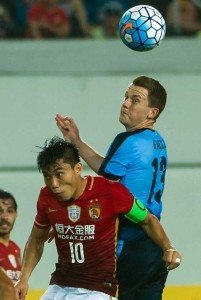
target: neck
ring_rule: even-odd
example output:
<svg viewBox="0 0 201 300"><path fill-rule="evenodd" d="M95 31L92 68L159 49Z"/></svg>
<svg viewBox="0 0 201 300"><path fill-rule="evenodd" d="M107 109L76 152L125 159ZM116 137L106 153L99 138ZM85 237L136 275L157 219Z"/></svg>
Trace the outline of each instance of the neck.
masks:
<svg viewBox="0 0 201 300"><path fill-rule="evenodd" d="M5 244L3 245L8 246L9 242L9 235L3 235L5 236L0 236L0 243Z"/></svg>
<svg viewBox="0 0 201 300"><path fill-rule="evenodd" d="M76 194L74 198L75 200L80 197L83 193L86 187L87 183L87 178L85 178L81 177L79 182Z"/></svg>
<svg viewBox="0 0 201 300"><path fill-rule="evenodd" d="M150 119L148 119L143 122L136 125L130 126L132 127L127 127L125 126L127 132L130 132L145 128L152 129L153 129L155 121L156 120Z"/></svg>

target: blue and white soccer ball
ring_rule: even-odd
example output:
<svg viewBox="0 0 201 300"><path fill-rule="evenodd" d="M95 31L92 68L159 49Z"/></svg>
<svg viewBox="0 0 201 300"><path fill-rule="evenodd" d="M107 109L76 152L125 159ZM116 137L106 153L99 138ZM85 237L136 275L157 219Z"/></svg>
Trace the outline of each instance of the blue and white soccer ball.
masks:
<svg viewBox="0 0 201 300"><path fill-rule="evenodd" d="M124 44L133 50L138 51L148 51L158 46L163 39L165 35L166 31L166 24L164 19L160 12L152 6L144 5L139 5L131 8L126 11L121 18L119 24L119 33L122 40Z"/></svg>

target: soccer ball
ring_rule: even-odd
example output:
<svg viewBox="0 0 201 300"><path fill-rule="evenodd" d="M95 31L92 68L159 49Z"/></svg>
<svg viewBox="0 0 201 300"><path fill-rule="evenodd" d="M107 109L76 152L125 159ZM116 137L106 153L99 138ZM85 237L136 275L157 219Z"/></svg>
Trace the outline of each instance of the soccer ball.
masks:
<svg viewBox="0 0 201 300"><path fill-rule="evenodd" d="M119 25L119 33L122 40L124 44L133 50L138 51L148 51L158 46L163 39L165 35L166 31L166 25L165 21L163 17L158 10L151 6L145 5L138 5L140 6L135 6L127 10L123 15L120 20Z"/></svg>

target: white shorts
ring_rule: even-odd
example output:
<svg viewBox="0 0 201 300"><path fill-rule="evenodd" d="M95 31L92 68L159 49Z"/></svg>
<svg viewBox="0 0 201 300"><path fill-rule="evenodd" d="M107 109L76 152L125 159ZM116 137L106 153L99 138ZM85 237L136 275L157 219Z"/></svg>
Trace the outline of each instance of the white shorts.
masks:
<svg viewBox="0 0 201 300"><path fill-rule="evenodd" d="M118 299L102 292L94 291L82 288L66 287L61 287L57 285L50 285L46 291L39 300L116 300Z"/></svg>

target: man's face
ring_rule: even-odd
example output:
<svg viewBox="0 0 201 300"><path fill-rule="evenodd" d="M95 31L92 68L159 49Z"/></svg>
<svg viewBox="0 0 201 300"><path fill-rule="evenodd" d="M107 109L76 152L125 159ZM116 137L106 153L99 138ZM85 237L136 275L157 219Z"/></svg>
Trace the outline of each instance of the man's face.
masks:
<svg viewBox="0 0 201 300"><path fill-rule="evenodd" d="M125 127L127 131L131 131L137 127L140 127L147 119L149 114L152 109L153 108L148 107L148 90L142 87L131 84L130 84L127 90L126 89L125 97L122 104L120 112L119 120Z"/></svg>
<svg viewBox="0 0 201 300"><path fill-rule="evenodd" d="M17 215L13 202L13 200L8 198L9 199L0 199L0 237L7 235L9 235L14 225Z"/></svg>
<svg viewBox="0 0 201 300"><path fill-rule="evenodd" d="M77 195L78 194L79 194L80 187L79 182L82 167L80 163L78 163L72 168L70 164L64 162L63 159L58 159L54 164L50 165L47 169L43 170L44 180L46 185L55 195L60 201L67 201L72 199L76 199Z"/></svg>

